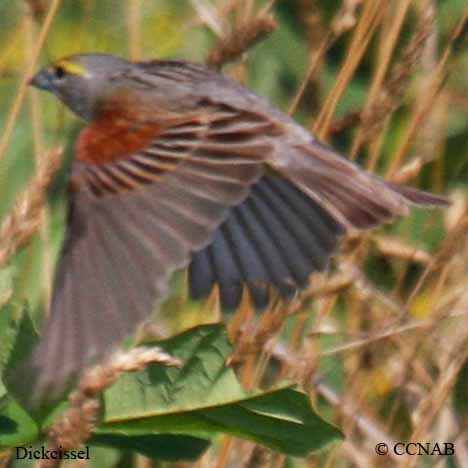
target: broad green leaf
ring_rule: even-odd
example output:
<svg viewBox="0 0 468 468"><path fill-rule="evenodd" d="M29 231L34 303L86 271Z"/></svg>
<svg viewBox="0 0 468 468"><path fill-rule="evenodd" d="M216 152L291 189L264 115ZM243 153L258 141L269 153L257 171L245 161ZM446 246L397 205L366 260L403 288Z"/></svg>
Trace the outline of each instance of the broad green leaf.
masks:
<svg viewBox="0 0 468 468"><path fill-rule="evenodd" d="M38 438L39 432L39 428L35 422L22 407L9 397L5 397L0 403L0 451L7 448L26 445L32 443Z"/></svg>
<svg viewBox="0 0 468 468"><path fill-rule="evenodd" d="M31 318L26 307L21 307L14 304L7 304L0 312L0 370L8 374L14 372L16 365L29 354L38 341L38 335L35 329Z"/></svg>
<svg viewBox="0 0 468 468"><path fill-rule="evenodd" d="M226 360L232 350L222 325L209 325L195 328L157 345L184 362L182 368L170 368L154 364L140 372L126 374L104 394L105 411L104 420L92 442L115 444L127 440L124 445L151 456L151 446L165 436L176 448L180 436L188 436L205 442L221 432L257 442L278 451L295 456L305 456L340 438L339 431L318 417L314 412L306 395L287 386L267 392L246 392L240 385L233 371L226 366ZM165 458L161 451L156 451L156 457Z"/></svg>
<svg viewBox="0 0 468 468"><path fill-rule="evenodd" d="M170 461L195 460L209 447L209 441L191 436L181 435L169 435L171 434L155 435L127 436L116 434L98 434L93 437L92 443L99 445L114 447L123 450L132 450L140 453L148 457Z"/></svg>
<svg viewBox="0 0 468 468"><path fill-rule="evenodd" d="M14 371L14 365L20 357L24 355L35 340L34 332L30 318L26 310L20 306L10 303L0 309L0 393L1 400L0 405L0 450L33 442L38 436L38 426L23 408L10 397L5 394L6 390L4 386L4 375L6 371Z"/></svg>
<svg viewBox="0 0 468 468"><path fill-rule="evenodd" d="M231 349L223 325L209 325L195 328L163 342L158 342L157 345L172 355L182 360L184 364L182 368L169 367L158 365L150 365L144 371L136 373L126 373L104 394L105 412L105 421L110 422L187 411L200 407L218 405L244 398L244 393L234 373L225 363Z"/></svg>
<svg viewBox="0 0 468 468"><path fill-rule="evenodd" d="M27 378L16 379L17 368L20 364L31 352L37 343L39 338L27 308L16 305L12 303L4 307L0 312L0 376L2 381L9 393L9 397L13 397L20 403L23 397L29 395L30 389ZM31 415L38 422L38 415Z"/></svg>
<svg viewBox="0 0 468 468"><path fill-rule="evenodd" d="M5 381L5 374L10 371L21 356L28 351L35 341L35 336L31 320L25 308L11 302L0 308L0 397L6 394Z"/></svg>
<svg viewBox="0 0 468 468"><path fill-rule="evenodd" d="M98 431L98 435L118 434L122 436L136 437L151 434L189 434L195 437L210 439L217 434L224 433L251 440L278 451L294 456L303 457L341 438L340 432L335 428L318 417L314 412L305 394L290 388L284 388L228 404L198 410L105 424Z"/></svg>

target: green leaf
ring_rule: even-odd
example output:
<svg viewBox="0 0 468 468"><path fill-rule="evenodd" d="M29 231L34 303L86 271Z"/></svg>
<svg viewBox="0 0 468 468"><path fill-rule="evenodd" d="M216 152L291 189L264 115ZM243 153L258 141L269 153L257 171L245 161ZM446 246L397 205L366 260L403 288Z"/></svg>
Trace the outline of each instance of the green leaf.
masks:
<svg viewBox="0 0 468 468"><path fill-rule="evenodd" d="M133 419L190 410L206 406L218 405L244 398L245 394L234 373L225 363L231 349L223 325L209 325L195 328L168 340L155 343L161 348L185 363L182 368L169 367L160 365L150 365L144 371L136 373L125 373L104 395L106 422L119 421L125 419Z"/></svg>
<svg viewBox="0 0 468 468"><path fill-rule="evenodd" d="M13 373L18 363L28 356L37 343L39 338L32 320L26 307L19 307L18 305L8 304L0 313L0 355L4 356L3 366L0 369L6 374Z"/></svg>
<svg viewBox="0 0 468 468"><path fill-rule="evenodd" d="M15 306L11 304L7 304L0 309L0 372L3 372L9 360L11 354L13 350L23 316L23 312L22 308Z"/></svg>
<svg viewBox="0 0 468 468"><path fill-rule="evenodd" d="M38 335L35 329L31 318L26 307L21 307L15 304L11 303L1 308L0 313L0 382L7 387L10 393L18 397L23 393L29 391L22 380L17 384L13 384L16 371L20 362L31 352L33 347L37 344L38 339Z"/></svg>
<svg viewBox="0 0 468 468"><path fill-rule="evenodd" d="M225 365L231 350L224 327L220 325L209 325L195 328L172 339L156 343L163 349L182 360L183 366L179 368L151 365L141 372L127 373L111 388L104 395L105 413L103 422L91 442L132 448L149 456L172 459L172 446L180 458L191 459L207 447L209 439L220 433L230 434L262 444L275 450L294 456L305 456L340 438L340 432L315 414L306 395L287 386L267 392L247 393L240 385L233 371ZM181 445L188 450L179 449L181 436L189 437L188 442ZM153 450L154 444L168 447L168 454L160 448Z"/></svg>
<svg viewBox="0 0 468 468"><path fill-rule="evenodd" d="M286 388L257 396L240 403L218 408L210 409L204 412L204 416L217 425L223 428L222 431L243 438L251 440L283 453L293 456L304 457L315 451L320 450L330 443L338 440L342 437L339 431L315 414L306 395L291 388Z"/></svg>
<svg viewBox="0 0 468 468"><path fill-rule="evenodd" d="M39 428L35 422L22 407L11 398L5 397L0 404L0 450L17 446L21 446L29 444L33 442L38 438L39 432Z"/></svg>
<svg viewBox="0 0 468 468"><path fill-rule="evenodd" d="M0 397L6 394L5 381L6 374L14 370L16 363L29 351L36 341L36 336L31 319L25 308L14 303L9 303L0 308Z"/></svg>
<svg viewBox="0 0 468 468"><path fill-rule="evenodd" d="M27 444L32 442L38 437L39 429L35 422L22 407L6 394L6 390L4 386L4 376L6 372L14 371L14 365L36 340L30 317L23 307L10 303L1 308L0 313L0 397L4 396L0 402L0 450L6 448Z"/></svg>
<svg viewBox="0 0 468 468"><path fill-rule="evenodd" d="M191 436L179 435L145 435L132 437L115 434L98 434L93 437L91 441L93 444L114 447L123 450L131 450L136 451L150 458L172 461L178 461L182 460L191 461L195 460L202 455L209 445L209 441Z"/></svg>

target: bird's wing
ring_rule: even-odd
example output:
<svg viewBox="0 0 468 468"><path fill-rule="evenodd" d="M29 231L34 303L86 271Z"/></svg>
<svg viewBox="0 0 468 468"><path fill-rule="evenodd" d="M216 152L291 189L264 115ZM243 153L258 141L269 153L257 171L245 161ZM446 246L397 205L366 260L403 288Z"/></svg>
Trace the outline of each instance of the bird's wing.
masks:
<svg viewBox="0 0 468 468"><path fill-rule="evenodd" d="M284 297L305 284L309 273L322 270L346 225L367 228L405 213L407 203L438 204L444 200L415 190L393 186L340 158L331 150L292 128L292 121L272 121L261 113L207 100L198 102L196 111L154 119L122 116L112 111L83 130L78 140L76 160L71 175L71 205L66 239L56 277L50 313L41 342L26 365L29 378L36 381L30 397L36 402L62 394L68 380L92 361L110 350L141 323L166 296L171 273L194 259L190 271L191 290L194 296L202 296L215 282L220 283L223 305L236 306L243 283L248 285L256 304L266 303L265 285L274 284Z"/></svg>
<svg viewBox="0 0 468 468"><path fill-rule="evenodd" d="M216 231L210 244L194 254L189 270L189 288L192 298L202 298L208 295L214 285L218 285L221 304L224 309L234 309L239 305L245 285L249 291L251 300L256 307L263 308L267 306L272 296L272 285L282 298L290 298L300 289L308 285L310 273L323 271L327 266L330 257L336 249L340 237L344 232L344 226L339 222L317 202L302 192L286 179L274 174L265 174L251 189L250 195L240 204L230 208L227 218Z"/></svg>
<svg viewBox="0 0 468 468"><path fill-rule="evenodd" d="M191 297L204 298L216 283L219 287L220 299L224 308L234 308L239 304L245 284L249 290L251 298L256 306L263 307L269 303L271 284L286 299L307 284L311 273L324 270L345 228L368 229L406 214L411 204L444 206L448 203L445 198L412 188L389 183L373 174L365 172L356 165L337 155L334 150L308 136L289 134L275 141L274 151L269 155L269 163L277 172L265 174L252 188L246 200L230 209L226 221L216 230L212 243L195 254L189 269L189 281ZM300 133L301 129L293 127L291 133Z"/></svg>
<svg viewBox="0 0 468 468"><path fill-rule="evenodd" d="M370 228L407 213L409 205L445 205L447 199L414 189L389 183L341 157L331 148L317 141L306 131L263 99L231 80L202 65L176 61L151 61L138 64L138 68L130 70L133 78L165 90L174 83L178 84L177 88L186 97L180 101L187 102L196 98L224 104L224 108L255 109L258 115L237 111L240 119L260 125L251 127L261 134L265 116L277 123L280 138L271 138L273 149L267 155L267 164L274 169L253 186L246 200L230 209L226 220L216 231L211 244L194 254L189 270L189 284L192 298L205 297L216 283L219 287L221 303L225 308L235 308L239 302L245 284L256 306L266 306L269 298L269 285L273 285L284 298L290 296L306 283L311 272L323 270L345 227L361 230ZM266 134L273 134L270 127Z"/></svg>
<svg viewBox="0 0 468 468"><path fill-rule="evenodd" d="M135 133L142 142L148 131L140 121L131 131L132 137L98 123L83 129L77 143L77 158L72 169L70 188L71 201L65 242L57 270L50 312L41 340L26 366L29 375L36 383L30 397L38 402L61 395L68 381L95 358L109 351L140 324L166 296L170 277L173 271L188 264L193 252L209 243L215 230L225 218L229 207L241 203L263 171L263 162L270 151L266 138L257 138L277 130L269 122L230 109L218 107L190 119L174 120L163 129L156 125L156 134L149 144L136 150ZM132 153L124 157L123 141L132 149Z"/></svg>

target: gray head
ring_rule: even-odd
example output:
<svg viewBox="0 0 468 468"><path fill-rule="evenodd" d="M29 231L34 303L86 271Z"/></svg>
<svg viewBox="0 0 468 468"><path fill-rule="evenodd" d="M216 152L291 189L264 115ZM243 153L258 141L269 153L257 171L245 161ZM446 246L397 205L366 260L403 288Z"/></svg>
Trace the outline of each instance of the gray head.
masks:
<svg viewBox="0 0 468 468"><path fill-rule="evenodd" d="M132 66L131 62L119 57L100 53L86 53L66 57L41 70L31 79L30 84L38 88L52 92L67 106L78 115L86 120L92 120L99 103L112 88L113 79L121 75Z"/></svg>

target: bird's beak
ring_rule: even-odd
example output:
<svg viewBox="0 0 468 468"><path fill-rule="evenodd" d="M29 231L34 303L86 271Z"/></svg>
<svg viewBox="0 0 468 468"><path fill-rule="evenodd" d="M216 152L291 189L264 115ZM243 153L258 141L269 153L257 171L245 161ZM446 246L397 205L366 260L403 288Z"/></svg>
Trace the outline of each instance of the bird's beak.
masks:
<svg viewBox="0 0 468 468"><path fill-rule="evenodd" d="M44 69L39 72L30 79L29 84L30 85L42 90L52 91L53 85L52 78L52 74L49 69Z"/></svg>

